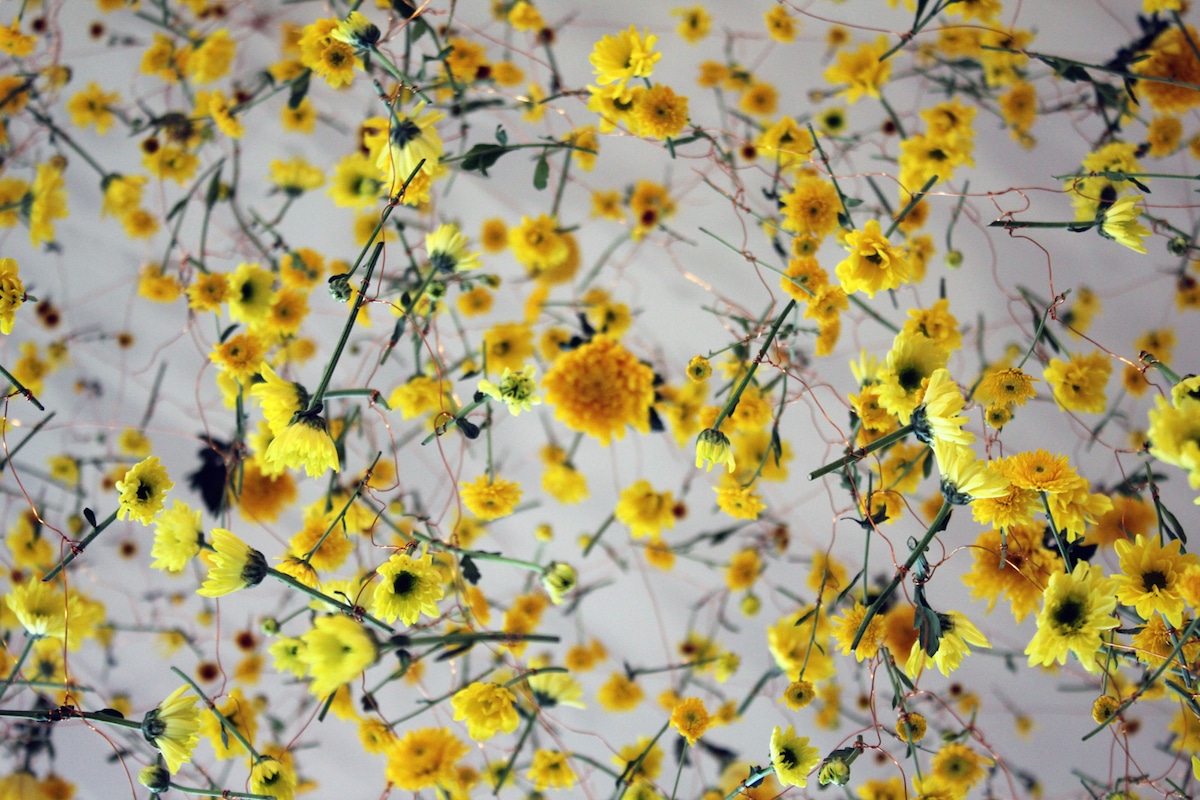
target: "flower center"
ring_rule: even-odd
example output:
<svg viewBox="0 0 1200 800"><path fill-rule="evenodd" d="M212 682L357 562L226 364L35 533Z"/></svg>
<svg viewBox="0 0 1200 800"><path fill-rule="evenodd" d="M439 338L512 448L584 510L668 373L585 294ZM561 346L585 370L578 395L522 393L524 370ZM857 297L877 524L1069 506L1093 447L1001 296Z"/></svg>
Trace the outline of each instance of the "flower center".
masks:
<svg viewBox="0 0 1200 800"><path fill-rule="evenodd" d="M417 584L416 576L408 572L401 572L393 579L393 591L398 596L405 596L411 593Z"/></svg>
<svg viewBox="0 0 1200 800"><path fill-rule="evenodd" d="M1162 571L1156 570L1148 571L1143 574L1143 587L1147 592L1151 592L1155 590L1164 590L1167 586L1167 580L1165 575Z"/></svg>
<svg viewBox="0 0 1200 800"><path fill-rule="evenodd" d="M1083 622L1083 604L1074 599L1067 599L1054 610L1053 615L1054 621L1059 628L1073 631L1079 629Z"/></svg>

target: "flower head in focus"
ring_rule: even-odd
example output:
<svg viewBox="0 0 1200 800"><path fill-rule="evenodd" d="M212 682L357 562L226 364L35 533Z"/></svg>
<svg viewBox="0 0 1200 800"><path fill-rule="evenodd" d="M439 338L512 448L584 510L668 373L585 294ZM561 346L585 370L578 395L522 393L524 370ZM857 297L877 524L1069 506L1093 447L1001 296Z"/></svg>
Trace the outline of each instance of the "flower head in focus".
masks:
<svg viewBox="0 0 1200 800"><path fill-rule="evenodd" d="M303 467L308 477L320 477L328 470L339 471L340 463L336 446L330 434L327 421L318 413L301 412L296 414L283 430L277 433L267 449L263 459L270 466L297 469Z"/></svg>
<svg viewBox="0 0 1200 800"><path fill-rule="evenodd" d="M188 763L199 740L199 710L195 708L196 696L188 694L192 686L185 684L175 690L156 707L145 715L142 724L142 733L147 742L162 752L171 773L176 773L184 763Z"/></svg>
<svg viewBox="0 0 1200 800"><path fill-rule="evenodd" d="M705 467L708 472L717 464L724 464L730 473L735 469L735 462L733 449L727 436L715 428L708 428L701 432L697 439L695 468Z"/></svg>
<svg viewBox="0 0 1200 800"><path fill-rule="evenodd" d="M1073 652L1087 671L1095 673L1101 668L1095 657L1101 646L1103 632L1116 627L1121 623L1113 615L1117 602L1118 580L1104 576L1102 568L1080 561L1071 573L1059 572L1052 574L1043 595L1043 604L1037 618L1037 630L1025 650L1031 665L1065 664L1068 652Z"/></svg>
<svg viewBox="0 0 1200 800"><path fill-rule="evenodd" d="M523 411L531 410L533 405L541 405L542 399L536 395L537 383L534 377L537 368L531 364L517 372L506 366L498 384L487 380L479 381L479 391L496 400L504 402L513 416L518 416Z"/></svg>
<svg viewBox="0 0 1200 800"><path fill-rule="evenodd" d="M1140 211L1136 206L1144 197L1136 195L1127 195L1117 200L1104 212L1100 232L1102 236L1116 241L1134 251L1143 254L1148 253L1142 241L1152 232L1138 222Z"/></svg>
<svg viewBox="0 0 1200 800"><path fill-rule="evenodd" d="M785 730L776 725L773 731L770 743L770 753L771 763L775 770L775 774L783 785L803 787L807 786L807 775L817 764L820 759L820 751L815 747L810 747L808 737L797 736L793 726L789 725Z"/></svg>
<svg viewBox="0 0 1200 800"><path fill-rule="evenodd" d="M445 594L439 575L432 562L432 556L428 553L417 559L398 552L376 570L380 579L375 585L371 610L379 618L390 623L398 619L406 625L414 625L422 612L431 618L438 615L437 603Z"/></svg>
<svg viewBox="0 0 1200 800"><path fill-rule="evenodd" d="M206 597L219 597L246 588L257 586L267 574L268 566L262 553L248 546L230 531L222 528L214 528L211 535L215 552L211 557L212 562L205 580L196 593Z"/></svg>
<svg viewBox="0 0 1200 800"><path fill-rule="evenodd" d="M116 482L115 487L120 493L118 519L134 519L145 525L150 524L158 513L162 510L166 494L174 485L157 457L151 456L142 461L126 472L124 478Z"/></svg>

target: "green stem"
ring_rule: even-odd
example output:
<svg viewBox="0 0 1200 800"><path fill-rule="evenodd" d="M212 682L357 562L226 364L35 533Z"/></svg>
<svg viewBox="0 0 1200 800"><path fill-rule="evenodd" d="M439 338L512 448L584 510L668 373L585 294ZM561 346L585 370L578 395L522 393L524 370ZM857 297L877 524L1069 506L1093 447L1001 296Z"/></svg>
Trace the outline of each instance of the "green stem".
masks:
<svg viewBox="0 0 1200 800"><path fill-rule="evenodd" d="M309 587L291 576L272 568L268 568L268 574L280 581L317 600L334 606L349 616L368 622L391 635L396 633L393 629L385 623L368 614L363 613L361 609L329 596L318 590Z"/></svg>
<svg viewBox="0 0 1200 800"><path fill-rule="evenodd" d="M719 431L720 427L723 422L734 409L773 341L783 321L797 305L795 299L790 299L782 311L776 318L758 354L748 367L744 376L721 410L712 427L715 430Z"/></svg>
<svg viewBox="0 0 1200 800"><path fill-rule="evenodd" d="M558 213L565 189L573 156L573 151L569 149L565 151L565 159L556 192L550 215L552 218L557 219ZM549 46L546 50L549 51Z"/></svg>
<svg viewBox="0 0 1200 800"><path fill-rule="evenodd" d="M890 446L896 442L906 438L912 431L914 426L910 423L864 446L850 452L845 456L835 461L825 465L809 474L809 481L813 480L840 469L850 464L861 460L871 453Z"/></svg>
<svg viewBox="0 0 1200 800"><path fill-rule="evenodd" d="M381 241L376 244L375 249L368 264L367 271L362 281L352 309L344 326L333 355L325 370L318 388L310 400L307 413L316 413L321 406L324 395L336 366L339 361L366 295L374 269L385 244Z"/></svg>
<svg viewBox="0 0 1200 800"><path fill-rule="evenodd" d="M333 398L356 397L369 397L372 403L382 406L385 410L389 411L392 409L380 391L370 388L352 388L348 389L327 390L324 395L325 399Z"/></svg>
<svg viewBox="0 0 1200 800"><path fill-rule="evenodd" d="M0 366L0 372L12 385L15 391L23 396L27 399L37 408L42 411L45 411L45 407L37 400L32 391L27 388L2 366Z"/></svg>
<svg viewBox="0 0 1200 800"><path fill-rule="evenodd" d="M7 465L26 444L55 416L57 412L51 412L50 414L37 423L21 441L8 452L7 456L0 460L0 472L1 474Z"/></svg>
<svg viewBox="0 0 1200 800"><path fill-rule="evenodd" d="M361 494L375 466L382 456L382 452L378 452L364 476L356 485L354 490L346 503L313 547L300 560L307 565L333 530L344 518L349 509Z"/></svg>
<svg viewBox="0 0 1200 800"><path fill-rule="evenodd" d="M1040 493L1044 508L1051 532L1064 563L1065 570L1069 573L1073 571L1073 565L1068 552L1063 542L1061 533L1058 528L1053 518L1048 501L1048 496L1046 491L1041 491Z"/></svg>
<svg viewBox="0 0 1200 800"><path fill-rule="evenodd" d="M55 566L48 574L41 579L44 583L52 580L78 556L82 554L86 547L117 519L119 509L113 511L107 518L94 528L92 532L76 545L72 543L71 550L60 563Z"/></svg>
<svg viewBox="0 0 1200 800"><path fill-rule="evenodd" d="M900 224L920 201L923 197L939 179L936 174L928 179L924 185L913 195L909 201L894 219L884 235L886 238L890 238Z"/></svg>
<svg viewBox="0 0 1200 800"><path fill-rule="evenodd" d="M0 686L0 701L2 701L7 691L18 675L21 668L32 648L33 644L39 637L32 636L27 633L26 642L21 653L8 676Z"/></svg>
<svg viewBox="0 0 1200 800"><path fill-rule="evenodd" d="M246 750L250 755L254 763L258 763L262 758L238 728L216 708L215 704L210 700L192 678L177 668L172 666L171 670L191 686L198 696L206 702L208 709L218 720L224 730L235 738Z"/></svg>
<svg viewBox="0 0 1200 800"><path fill-rule="evenodd" d="M1098 733L1106 727L1139 698L1145 690L1155 685L1158 679L1178 656L1187 642L1195 633L1200 622L1200 616L1191 621L1179 637L1178 641L1172 651L1148 678L1141 682L1140 687L1118 706L1108 718L1087 734L1082 737L1082 741L1086 741Z"/></svg>
<svg viewBox="0 0 1200 800"><path fill-rule="evenodd" d="M895 591L914 565L924 555L935 535L943 528L953 508L948 501L943 500L942 505L924 536L912 550L903 567L897 570L889 584L867 609L850 648L851 653L857 648L868 626L883 605Z"/></svg>
<svg viewBox="0 0 1200 800"><path fill-rule="evenodd" d="M528 722L525 727L517 744L504 768L498 773L494 795L498 795L502 787L512 771L516 760L525 743L532 732L537 720L537 713L530 713Z"/></svg>
<svg viewBox="0 0 1200 800"><path fill-rule="evenodd" d="M775 773L774 765L769 765L764 767L751 767L749 776L726 796L724 800L735 800L742 794L745 789L756 787L767 777Z"/></svg>
<svg viewBox="0 0 1200 800"><path fill-rule="evenodd" d="M588 543L583 552L583 558L587 557L603 535L615 520L615 513L611 513L593 536L589 538Z"/></svg>

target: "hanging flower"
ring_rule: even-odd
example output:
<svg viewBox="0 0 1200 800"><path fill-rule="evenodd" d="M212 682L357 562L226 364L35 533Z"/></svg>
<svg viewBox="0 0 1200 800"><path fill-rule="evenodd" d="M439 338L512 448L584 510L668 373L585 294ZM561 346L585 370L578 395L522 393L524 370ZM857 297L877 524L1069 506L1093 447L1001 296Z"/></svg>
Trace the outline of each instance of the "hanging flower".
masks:
<svg viewBox="0 0 1200 800"><path fill-rule="evenodd" d="M267 574L268 566L262 553L248 546L229 530L215 527L212 532L214 552L207 577L196 593L206 597L219 597L246 588L257 586Z"/></svg>
<svg viewBox="0 0 1200 800"><path fill-rule="evenodd" d="M185 684L174 691L155 708L146 714L142 723L142 733L146 740L163 754L168 769L172 774L177 772L183 764L189 762L199 739L199 710L195 708L196 696L187 694L191 689L190 685Z"/></svg>

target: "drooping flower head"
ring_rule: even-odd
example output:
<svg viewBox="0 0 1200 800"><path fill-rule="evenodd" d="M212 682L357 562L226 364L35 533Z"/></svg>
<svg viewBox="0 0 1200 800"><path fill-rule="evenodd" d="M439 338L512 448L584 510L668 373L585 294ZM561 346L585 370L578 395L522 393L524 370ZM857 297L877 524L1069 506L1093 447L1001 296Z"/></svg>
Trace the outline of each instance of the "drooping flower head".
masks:
<svg viewBox="0 0 1200 800"><path fill-rule="evenodd" d="M205 580L196 593L206 597L219 597L246 588L257 586L267 574L268 566L262 553L244 543L230 531L216 527L212 532L214 553L211 557L212 562Z"/></svg>
<svg viewBox="0 0 1200 800"><path fill-rule="evenodd" d="M18 274L18 264L13 258L2 258L0 262L0 332L6 335L11 333L15 323L15 312L24 302L26 296L23 283Z"/></svg>
<svg viewBox="0 0 1200 800"><path fill-rule="evenodd" d="M296 414L283 430L277 433L264 454L264 460L268 466L297 469L303 467L308 477L320 477L328 470L339 471L340 463L336 446L329 432L328 422L318 413L301 412Z"/></svg>
<svg viewBox="0 0 1200 800"><path fill-rule="evenodd" d="M469 241L456 224L443 224L425 237L426 250L431 263L437 272L446 273L463 272L481 267L480 252L468 252Z"/></svg>
<svg viewBox="0 0 1200 800"><path fill-rule="evenodd" d="M142 723L142 733L147 742L161 751L171 773L176 773L184 763L189 762L199 739L199 710L195 708L196 696L188 694L192 687L186 684L174 691L155 708L146 714Z"/></svg>

